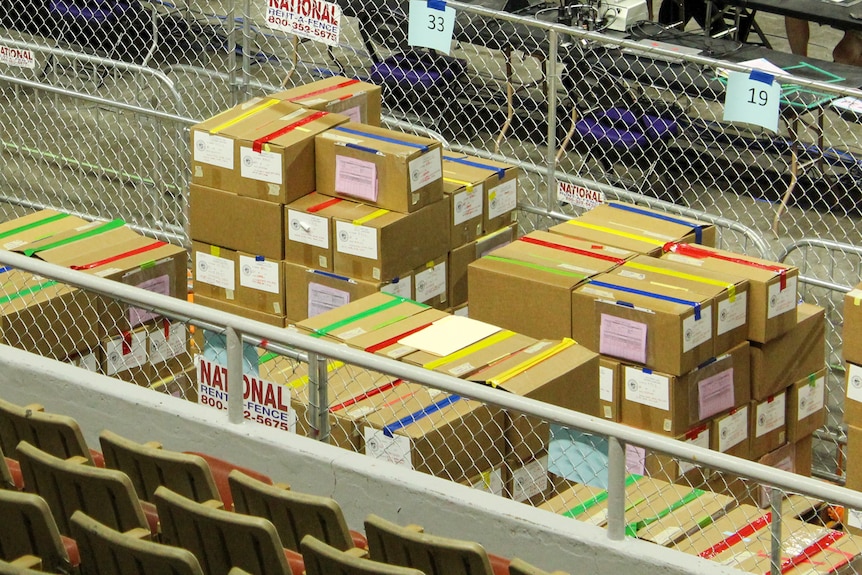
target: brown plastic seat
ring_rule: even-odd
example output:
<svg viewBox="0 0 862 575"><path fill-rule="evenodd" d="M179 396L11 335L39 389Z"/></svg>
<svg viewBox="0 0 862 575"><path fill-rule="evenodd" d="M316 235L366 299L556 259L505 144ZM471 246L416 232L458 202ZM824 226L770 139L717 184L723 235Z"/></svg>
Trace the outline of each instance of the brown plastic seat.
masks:
<svg viewBox="0 0 862 575"><path fill-rule="evenodd" d="M301 547L307 575L424 575L421 571L411 568L386 564L360 557L356 552L361 550L354 548L348 551L340 550L325 543L308 534L301 540Z"/></svg>
<svg viewBox="0 0 862 575"><path fill-rule="evenodd" d="M209 505L195 502L172 491L161 485L155 492L156 505L162 522L162 543L186 548L195 555L207 575L227 575L231 568L238 567L247 571L252 575L301 575L304 569L301 555L283 548L275 527L266 519L231 512Z"/></svg>
<svg viewBox="0 0 862 575"><path fill-rule="evenodd" d="M29 558L21 558L20 560L13 562L7 562L0 559L0 575L43 575L44 572L26 567L22 565L30 565Z"/></svg>
<svg viewBox="0 0 862 575"><path fill-rule="evenodd" d="M97 451L89 449L77 422L72 417L44 412L42 406L34 404L22 407L0 399L0 449L9 454L13 454L19 442L25 441L46 452L60 458L82 457L88 464L103 467L104 463L101 454Z"/></svg>
<svg viewBox="0 0 862 575"><path fill-rule="evenodd" d="M99 522L80 511L76 511L71 518L72 532L78 544L84 565L86 575L204 575L201 567L194 555L188 550L142 539L133 533L121 533Z"/></svg>
<svg viewBox="0 0 862 575"><path fill-rule="evenodd" d="M23 478L20 471L20 466L16 460L6 457L1 447L0 450L0 489L23 490Z"/></svg>
<svg viewBox="0 0 862 575"><path fill-rule="evenodd" d="M100 435L99 439L106 467L119 470L128 475L140 500L154 502L153 495L158 486L163 485L175 492L198 502L213 500L222 500L207 462L200 456L168 450L164 450L154 444L141 444L127 439L105 429Z"/></svg>
<svg viewBox="0 0 862 575"><path fill-rule="evenodd" d="M509 566L510 575L568 575L567 573L560 571L555 571L550 573L540 569L518 558L513 558Z"/></svg>
<svg viewBox="0 0 862 575"><path fill-rule="evenodd" d="M10 562L20 557L29 555L38 558L41 563L41 569L51 572L68 572L80 564L77 545L72 539L62 537L49 507L43 498L34 494L10 490L0 490L0 559Z"/></svg>
<svg viewBox="0 0 862 575"><path fill-rule="evenodd" d="M233 509L233 501L228 479L229 474L234 470L239 470L251 477L253 477L264 483L271 485L273 484L272 479L266 475L245 467L234 464L206 453L198 452L185 452L202 458L208 463L218 489L224 509L229 511Z"/></svg>
<svg viewBox="0 0 862 575"><path fill-rule="evenodd" d="M234 501L235 511L268 519L275 525L284 547L300 552L300 543L306 535L311 535L329 545L343 551L356 547L367 550L367 541L363 535L349 530L340 507L336 501L331 498L301 493L277 486L265 484L235 469L229 474L228 479Z"/></svg>
<svg viewBox="0 0 862 575"><path fill-rule="evenodd" d="M61 534L69 536L71 532L70 518L75 511L80 510L101 522L119 531L124 532L137 528L145 529L153 535L158 534L158 519L154 513L146 514L142 505L136 494L129 478L120 471L95 467L72 460L63 460L47 453L22 440L17 449L27 492L39 494L45 499L54 516Z"/></svg>
<svg viewBox="0 0 862 575"><path fill-rule="evenodd" d="M508 561L500 557L492 567L492 561L483 547L477 543L424 534L419 526L403 527L372 514L365 519L365 529L368 540L371 559L381 562L415 568L428 575L508 575Z"/></svg>

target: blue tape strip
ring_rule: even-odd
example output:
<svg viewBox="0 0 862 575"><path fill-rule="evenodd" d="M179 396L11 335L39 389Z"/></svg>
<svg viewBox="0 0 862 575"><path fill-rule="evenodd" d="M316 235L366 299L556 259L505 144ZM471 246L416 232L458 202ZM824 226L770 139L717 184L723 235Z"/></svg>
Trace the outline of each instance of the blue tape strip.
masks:
<svg viewBox="0 0 862 575"><path fill-rule="evenodd" d="M445 160L454 162L469 166L496 172L500 180L505 176L505 168L500 168L493 166L460 158L452 157L443 155Z"/></svg>
<svg viewBox="0 0 862 575"><path fill-rule="evenodd" d="M647 368L643 368L642 371L644 374L648 374L648 375L653 373L652 369Z"/></svg>
<svg viewBox="0 0 862 575"><path fill-rule="evenodd" d="M774 80L774 75L768 73L760 70L753 70L750 72L749 79L752 80L762 82L766 84L771 86Z"/></svg>
<svg viewBox="0 0 862 575"><path fill-rule="evenodd" d="M633 309L635 307L633 303L617 300L616 304L623 306L628 307Z"/></svg>
<svg viewBox="0 0 862 575"><path fill-rule="evenodd" d="M638 214L689 227L694 229L696 244L702 244L702 226L694 224L692 222L673 217L665 214L659 214L642 209L635 206L621 204L611 203L609 205L614 208Z"/></svg>
<svg viewBox="0 0 862 575"><path fill-rule="evenodd" d="M445 11L446 7L446 0L427 0L427 4L428 8L440 11Z"/></svg>
<svg viewBox="0 0 862 575"><path fill-rule="evenodd" d="M265 261L265 257L261 255L257 255L256 257L255 255L255 261L260 262Z"/></svg>
<svg viewBox="0 0 862 575"><path fill-rule="evenodd" d="M308 270L312 273L320 275L334 279L342 281L351 282L351 278L328 272L320 270Z"/></svg>
<svg viewBox="0 0 862 575"><path fill-rule="evenodd" d="M0 269L0 274L5 273L15 268L13 268L10 266L5 266L1 268Z"/></svg>
<svg viewBox="0 0 862 575"><path fill-rule="evenodd" d="M451 395L446 398L405 417L384 427L383 432L386 437L393 437L394 432L413 423L446 407L461 399L459 395Z"/></svg>
<svg viewBox="0 0 862 575"><path fill-rule="evenodd" d="M416 143L410 142L375 134L360 131L349 128L339 126L332 129L339 131L349 133L358 136L365 137L394 144L407 146L419 149L423 151L427 150L428 146Z"/></svg>
<svg viewBox="0 0 862 575"><path fill-rule="evenodd" d="M346 143L345 146L349 148L354 149L368 153L376 155L381 153L378 150L368 147L352 143Z"/></svg>
<svg viewBox="0 0 862 575"><path fill-rule="evenodd" d="M694 314L695 320L701 320L701 308L700 303L646 291L608 283L600 281L589 280L589 283L596 286L625 292L652 298L694 307Z"/></svg>

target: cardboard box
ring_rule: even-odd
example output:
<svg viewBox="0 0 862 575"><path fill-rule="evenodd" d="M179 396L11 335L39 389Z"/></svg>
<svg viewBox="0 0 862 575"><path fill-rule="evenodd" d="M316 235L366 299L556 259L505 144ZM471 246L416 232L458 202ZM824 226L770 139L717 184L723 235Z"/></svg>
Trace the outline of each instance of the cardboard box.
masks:
<svg viewBox="0 0 862 575"><path fill-rule="evenodd" d="M229 118L221 114L192 127L192 183L224 190L243 196L276 203L285 204L315 190L315 136L349 120L345 115L309 110L292 103L269 98L252 107L247 107L253 100L230 111L235 115ZM214 158L210 152L214 141L218 142L214 148L224 145L232 155L226 151ZM226 138L230 143L220 142Z"/></svg>
<svg viewBox="0 0 862 575"><path fill-rule="evenodd" d="M517 458L507 458L502 466L504 481L505 479L503 494L507 498L534 506L539 505L552 495L556 486L549 476L548 469L548 455L545 454L525 463Z"/></svg>
<svg viewBox="0 0 862 575"><path fill-rule="evenodd" d="M449 204L449 221L450 251L471 242L483 234L483 201L484 197L482 184L476 184L448 176L444 168L443 175L444 200Z"/></svg>
<svg viewBox="0 0 862 575"><path fill-rule="evenodd" d="M749 340L760 343L766 343L792 329L796 324L796 317L798 268L775 263L749 256L708 247L677 243L664 246L664 258L702 268L744 277L749 280L748 305Z"/></svg>
<svg viewBox="0 0 862 575"><path fill-rule="evenodd" d="M447 355L441 356L437 354L415 349L412 353L403 356L402 360L406 363L441 372L454 377L465 378L486 367L538 343L536 339L507 330L499 330L492 334L471 343ZM460 325L455 323L456 329Z"/></svg>
<svg viewBox="0 0 862 575"><path fill-rule="evenodd" d="M611 421L619 422L621 415L620 411L621 407L622 366L620 361L606 356L600 356L599 379L599 402L600 416Z"/></svg>
<svg viewBox="0 0 862 575"><path fill-rule="evenodd" d="M194 292L197 296L234 303L236 299L237 280L236 251L199 241L192 241L192 247Z"/></svg>
<svg viewBox="0 0 862 575"><path fill-rule="evenodd" d="M792 384L787 391L787 441L796 442L812 434L826 423L825 391L827 370L823 368Z"/></svg>
<svg viewBox="0 0 862 575"><path fill-rule="evenodd" d="M508 226L480 237L475 240L451 250L449 257L449 304L455 308L466 305L469 297L468 282L468 267L474 261L484 256L496 248L503 246L515 240L517 233L517 224L512 224Z"/></svg>
<svg viewBox="0 0 862 575"><path fill-rule="evenodd" d="M377 127L350 122L318 135L316 142L317 191L326 195L344 197L401 213L411 213L443 200L442 166L441 161L442 148L440 143L431 139ZM439 230L448 229L448 207L444 203L445 221ZM449 238L447 236L441 252L448 251Z"/></svg>
<svg viewBox="0 0 862 575"><path fill-rule="evenodd" d="M544 509L556 514L572 517L583 513L582 508L588 505L591 501L593 506L599 504L607 498L607 491L601 488L575 483L563 489L556 495L538 506L540 509Z"/></svg>
<svg viewBox="0 0 862 575"><path fill-rule="evenodd" d="M637 538L665 546L669 546L685 536L689 532L702 524L707 523L724 514L727 509L735 507L736 503L731 497L697 489L693 489L677 501L667 501L660 503L654 511L654 515L645 517L628 530L637 534ZM663 503L667 503L667 507L663 507ZM634 529L640 525L639 529Z"/></svg>
<svg viewBox="0 0 862 575"><path fill-rule="evenodd" d="M339 216L352 220L357 203L339 198L334 198L313 192L292 202L285 207L285 218L284 227L286 231L285 244L285 260L305 266L328 271L332 270L334 243L332 217Z"/></svg>
<svg viewBox="0 0 862 575"><path fill-rule="evenodd" d="M260 255L256 255L240 251L236 252L238 281L236 289L236 303L242 307L276 315L286 315L286 292L284 266L285 262L281 260L276 260Z"/></svg>
<svg viewBox="0 0 862 575"><path fill-rule="evenodd" d="M374 281L392 278L434 259L447 251L448 239L439 231L445 227L446 205L442 202L438 202L408 214L378 209L365 205L358 205L352 218L334 217L334 273Z"/></svg>
<svg viewBox="0 0 862 575"><path fill-rule="evenodd" d="M477 490L503 497L505 488L503 474L503 467L501 465L476 475L463 482L461 482Z"/></svg>
<svg viewBox="0 0 862 575"><path fill-rule="evenodd" d="M862 282L852 290L846 294L844 299L843 316L842 343L843 341L842 353L844 361L851 362L857 364L862 364Z"/></svg>
<svg viewBox="0 0 862 575"><path fill-rule="evenodd" d="M243 196L228 192L193 184L190 186L189 209L190 233L193 240L279 260L284 259L285 237L283 206L277 203Z"/></svg>
<svg viewBox="0 0 862 575"><path fill-rule="evenodd" d="M710 449L745 459L751 459L750 428L750 405L746 403L714 418L711 423L711 440Z"/></svg>
<svg viewBox="0 0 862 575"><path fill-rule="evenodd" d="M709 474L709 470L687 461L677 459L658 452L648 451L628 444L626 448L634 451L628 459L632 462L637 462L638 468L627 466L627 470L631 473L641 472L651 477L655 477L671 483L689 486L702 486L706 478ZM678 441L709 449L711 441L710 424L706 423L699 425L676 437ZM643 461L642 471L639 465L639 461Z"/></svg>
<svg viewBox="0 0 862 575"><path fill-rule="evenodd" d="M622 383L621 422L630 426L676 437L686 432L696 425L749 400L750 396L750 384L748 374L748 344L746 341L727 353L682 376L676 376L623 362L621 376Z"/></svg>
<svg viewBox="0 0 862 575"><path fill-rule="evenodd" d="M355 79L351 79L341 76L332 76L272 94L268 97L282 100L286 100L308 109L328 111L346 116L353 122L379 126L381 111L381 88L377 85Z"/></svg>
<svg viewBox="0 0 862 575"><path fill-rule="evenodd" d="M327 336L336 341L347 343L352 339L386 325L397 319L408 317L426 310L428 306L400 297L384 293L377 293L359 299L311 318L296 323L297 328L308 334L314 334L319 337Z"/></svg>
<svg viewBox="0 0 862 575"><path fill-rule="evenodd" d="M786 430L786 392L782 392L763 401L752 400L751 409L750 431L751 443L751 455L753 459L759 459L768 453L777 449L787 441Z"/></svg>
<svg viewBox="0 0 862 575"><path fill-rule="evenodd" d="M683 293L667 285L653 285L648 292L636 280L604 274L591 278L589 282L575 288L572 293L572 337L583 344L604 354L644 365L651 369L674 375L685 374L714 356L713 298L693 292Z"/></svg>
<svg viewBox="0 0 862 575"><path fill-rule="evenodd" d="M659 479L635 475L629 475L627 479L625 519L627 530L634 530L637 523L645 517L652 517L656 512L665 508L664 502L677 502L691 492L691 487L673 485ZM580 508L571 511L576 512L587 506L586 510L576 514L570 515L579 520L597 526L604 526L607 522L608 514L607 499L603 498L601 502L593 503L596 499L585 501Z"/></svg>
<svg viewBox="0 0 862 575"><path fill-rule="evenodd" d="M62 232L89 225L87 220L61 212L45 209L0 223L0 246L6 250L13 250L27 243Z"/></svg>
<svg viewBox="0 0 862 575"><path fill-rule="evenodd" d="M93 349L77 352L64 359L63 362L95 373L101 373L102 364L101 353L101 348L98 347Z"/></svg>
<svg viewBox="0 0 862 575"><path fill-rule="evenodd" d="M142 386L147 386L154 378L153 369L148 357L149 347L148 339L149 331L149 326L143 326L130 331L111 335L102 341L102 356L104 361L102 372L106 375Z"/></svg>
<svg viewBox="0 0 862 575"><path fill-rule="evenodd" d="M813 435L810 435L797 439L795 443L795 465L794 472L799 475L811 477L812 473L813 459Z"/></svg>
<svg viewBox="0 0 862 575"><path fill-rule="evenodd" d="M700 556L707 559L712 559L723 550L734 546L736 538L740 539L740 547L745 547L742 534L758 535L761 531L769 532L770 517L764 511L748 504L740 504L739 506L729 510L727 514L701 526L698 530L683 538L676 541L672 546L677 550L692 555Z"/></svg>
<svg viewBox="0 0 862 575"><path fill-rule="evenodd" d="M782 390L802 378L823 368L826 360L825 349L825 310L818 306L801 302L797 307L797 323L789 331L764 344L753 343L751 347L752 363L752 396L756 399L763 399Z"/></svg>
<svg viewBox="0 0 862 575"><path fill-rule="evenodd" d="M372 331L350 338L347 343L351 346L372 353L380 354L393 359L400 359L417 351L415 348L401 344L399 340L430 326L436 321L450 315L444 311L428 308L420 312L383 325Z"/></svg>
<svg viewBox="0 0 862 575"><path fill-rule="evenodd" d="M483 191L483 228L482 233L487 234L516 222L516 212L518 196L518 182L519 172L517 168L508 164L482 158L449 152L443 155L443 177L472 183L474 189L480 186Z"/></svg>
<svg viewBox="0 0 862 575"><path fill-rule="evenodd" d="M749 536L745 537L725 550L710 558L716 562L721 563L748 573L768 573L770 569L770 563L772 540L772 535L770 525L766 525ZM781 557L782 563L791 560L810 545L815 543L831 530L815 524L811 524L787 517L782 519L781 530ZM734 531L730 531L729 537L733 536Z"/></svg>
<svg viewBox="0 0 862 575"><path fill-rule="evenodd" d="M831 532L823 544L818 547L823 549L810 556L800 557L794 566L786 571L786 575L851 575L859 572L862 567L862 557L860 557L860 548L862 548L862 541L849 534L839 534Z"/></svg>
<svg viewBox="0 0 862 575"><path fill-rule="evenodd" d="M288 292L286 307L287 317L293 322L298 322L336 308L356 300L378 292L383 292L405 298L412 298L412 276L409 272L392 282L374 282L351 278L286 262L284 262L285 281Z"/></svg>
<svg viewBox="0 0 862 575"><path fill-rule="evenodd" d="M194 299L194 303L257 321L270 325L283 328L287 326L287 320L286 316L267 313L243 307L235 303L218 300L195 294Z"/></svg>
<svg viewBox="0 0 862 575"><path fill-rule="evenodd" d="M684 217L619 202L610 202L599 205L575 219L553 226L548 230L553 233L580 238L646 255L658 256L664 244L671 241L701 243L707 245L715 245L715 226Z"/></svg>
<svg viewBox="0 0 862 575"><path fill-rule="evenodd" d="M449 254L445 254L417 267L411 272L415 279L413 299L420 303L424 303L438 309L444 310L449 307L448 296L448 274L447 267Z"/></svg>
<svg viewBox="0 0 862 575"><path fill-rule="evenodd" d="M543 232L532 232L516 241L496 249L471 264L468 269L468 282L473 297L471 314L475 318L538 338L552 338L573 337L573 318L582 315L573 309L571 291L589 278L610 270L624 261L620 256L606 254L607 250L600 246L596 250L586 243Z"/></svg>
<svg viewBox="0 0 862 575"><path fill-rule="evenodd" d="M184 371L167 376L161 379L156 379L151 382L149 386L153 390L196 403L199 402L197 386L197 369L193 362Z"/></svg>
<svg viewBox="0 0 862 575"><path fill-rule="evenodd" d="M193 366L192 355L190 351L190 339L186 324L179 322L172 322L165 317L149 327L149 332L147 338L147 357L152 369L152 381L159 381L169 379L187 370Z"/></svg>
<svg viewBox="0 0 862 575"><path fill-rule="evenodd" d="M862 428L851 424L847 428L847 444L846 459L847 463L846 472L846 488L858 491L862 491Z"/></svg>

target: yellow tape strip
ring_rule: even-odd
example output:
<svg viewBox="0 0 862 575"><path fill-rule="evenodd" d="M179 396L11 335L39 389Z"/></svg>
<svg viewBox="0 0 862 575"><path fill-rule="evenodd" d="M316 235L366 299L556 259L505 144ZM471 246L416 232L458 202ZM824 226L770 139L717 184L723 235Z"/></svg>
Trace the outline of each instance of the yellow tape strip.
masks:
<svg viewBox="0 0 862 575"><path fill-rule="evenodd" d="M537 364L576 344L574 340L570 338L563 338L561 342L538 354L534 357L521 363L509 369L488 381L491 386L495 388L522 373Z"/></svg>
<svg viewBox="0 0 862 575"><path fill-rule="evenodd" d="M596 225L576 220L570 220L566 223L606 233L651 244L657 246L662 246L667 243L666 241L639 235L603 226Z"/></svg>
<svg viewBox="0 0 862 575"><path fill-rule="evenodd" d="M220 247L216 246L212 245L214 246L210 246L210 253L212 256L219 257L220 255Z"/></svg>
<svg viewBox="0 0 862 575"><path fill-rule="evenodd" d="M427 363L422 366L426 369L434 369L445 364L465 357L470 354L500 342L505 340L515 335L515 331L503 330L492 335L458 351Z"/></svg>
<svg viewBox="0 0 862 575"><path fill-rule="evenodd" d="M390 212L389 210L383 209L379 209L367 215L357 219L353 220L353 225L361 225L369 221L382 216Z"/></svg>
<svg viewBox="0 0 862 575"><path fill-rule="evenodd" d="M853 298L854 304L856 306L860 306L860 302L862 301L862 290L858 289L854 289L847 293L849 296Z"/></svg>
<svg viewBox="0 0 862 575"><path fill-rule="evenodd" d="M729 295L729 299L731 303L735 301L736 295L734 284L703 277L693 274L672 270L668 270L663 268L635 262L625 262L622 266L640 270L669 276L719 287L723 287L727 289Z"/></svg>
<svg viewBox="0 0 862 575"><path fill-rule="evenodd" d="M261 111L278 103L280 100L270 99L263 103L248 110L239 116L223 123L210 130L210 134L217 134L221 131Z"/></svg>
<svg viewBox="0 0 862 575"><path fill-rule="evenodd" d="M473 183L466 181L444 177L442 181L446 182L460 185L465 186L467 192L469 193L473 191Z"/></svg>
<svg viewBox="0 0 862 575"><path fill-rule="evenodd" d="M309 376L305 375L300 377L295 380L290 381L286 383L287 386L294 389L298 388L303 387L307 384L309 380ZM327 372L329 373L345 365L339 361L332 361L327 364Z"/></svg>

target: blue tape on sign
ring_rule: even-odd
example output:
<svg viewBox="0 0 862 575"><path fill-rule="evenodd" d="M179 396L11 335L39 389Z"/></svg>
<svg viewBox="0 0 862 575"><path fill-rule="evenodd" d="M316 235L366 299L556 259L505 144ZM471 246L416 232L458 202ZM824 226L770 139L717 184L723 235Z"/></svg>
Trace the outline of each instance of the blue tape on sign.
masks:
<svg viewBox="0 0 862 575"><path fill-rule="evenodd" d="M377 155L378 154L382 154L378 150L368 147L352 143L346 143L345 146L349 148Z"/></svg>
<svg viewBox="0 0 862 575"><path fill-rule="evenodd" d="M496 172L500 180L505 176L505 168L500 168L493 166L460 158L452 157L443 155L445 160L454 162L469 166L487 170Z"/></svg>
<svg viewBox="0 0 862 575"><path fill-rule="evenodd" d="M752 80L762 82L768 85L772 84L774 80L774 75L768 73L760 70L753 70L750 72L749 79Z"/></svg>
<svg viewBox="0 0 862 575"><path fill-rule="evenodd" d="M446 4L445 0L427 0L427 4L428 8L440 11L445 11L446 7Z"/></svg>
<svg viewBox="0 0 862 575"><path fill-rule="evenodd" d="M13 268L10 266L5 266L1 268L0 269L0 274L5 273L12 270Z"/></svg>
<svg viewBox="0 0 862 575"><path fill-rule="evenodd" d="M643 368L642 371L644 374L648 374L649 375L653 373L652 369L647 368Z"/></svg>
<svg viewBox="0 0 862 575"><path fill-rule="evenodd" d="M635 206L613 203L608 204L613 208L639 214L688 227L694 229L696 244L702 244L702 226L694 224L692 222L673 217L669 215L656 213L641 209Z"/></svg>
<svg viewBox="0 0 862 575"><path fill-rule="evenodd" d="M334 128L334 130L348 133L390 143L416 148L426 152L428 146L416 143L396 139L380 135L363 132L359 130L339 126Z"/></svg>
<svg viewBox="0 0 862 575"><path fill-rule="evenodd" d="M422 409L384 427L383 432L386 437L393 437L394 432L436 412L448 406L461 399L459 395L451 395L444 399L428 406Z"/></svg>
<svg viewBox="0 0 862 575"><path fill-rule="evenodd" d="M701 369L717 361L717 358L714 357L707 360L701 364L697 366L697 369Z"/></svg>
<svg viewBox="0 0 862 575"><path fill-rule="evenodd" d="M324 271L320 270L307 270L314 274L320 275L334 279L342 281L351 282L351 278L350 278L329 272Z"/></svg>
<svg viewBox="0 0 862 575"><path fill-rule="evenodd" d="M694 308L694 314L695 320L701 320L701 308L700 303L646 291L612 284L600 281L590 280L589 284L597 286L625 292L679 304L691 306Z"/></svg>
<svg viewBox="0 0 862 575"><path fill-rule="evenodd" d="M633 303L622 301L619 300L615 303L618 305L625 306L623 307L628 307L633 309L635 307Z"/></svg>
<svg viewBox="0 0 862 575"><path fill-rule="evenodd" d="M255 255L255 261L260 262L265 261L265 257L261 255L257 255L256 257Z"/></svg>

